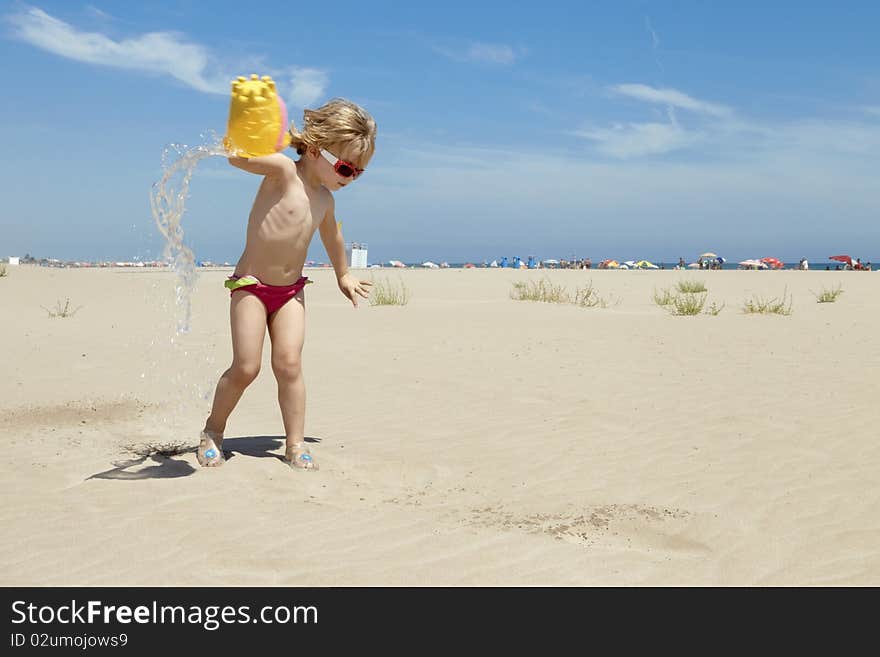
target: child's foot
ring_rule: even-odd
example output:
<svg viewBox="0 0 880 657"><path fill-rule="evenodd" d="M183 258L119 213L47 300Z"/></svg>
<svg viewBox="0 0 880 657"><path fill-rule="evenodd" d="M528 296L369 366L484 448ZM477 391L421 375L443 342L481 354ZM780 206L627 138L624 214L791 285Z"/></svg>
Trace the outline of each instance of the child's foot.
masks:
<svg viewBox="0 0 880 657"><path fill-rule="evenodd" d="M226 462L222 450L223 434L206 429L201 432L200 439L200 443L197 452L197 458L199 463L204 467L216 467L221 465Z"/></svg>
<svg viewBox="0 0 880 657"><path fill-rule="evenodd" d="M284 460L290 467L305 470L319 470L318 465L314 460L304 442L289 444L286 449Z"/></svg>

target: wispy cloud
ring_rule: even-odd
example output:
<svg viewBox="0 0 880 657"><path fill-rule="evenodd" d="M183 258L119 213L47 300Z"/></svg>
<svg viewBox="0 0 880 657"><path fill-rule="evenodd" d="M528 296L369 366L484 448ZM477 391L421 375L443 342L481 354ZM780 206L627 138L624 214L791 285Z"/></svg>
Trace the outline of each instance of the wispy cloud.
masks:
<svg viewBox="0 0 880 657"><path fill-rule="evenodd" d="M726 118L733 115L732 109L726 106L696 99L686 94L671 88L660 89L642 84L619 84L611 88L614 93L650 103L661 104L721 118Z"/></svg>
<svg viewBox="0 0 880 657"><path fill-rule="evenodd" d="M474 42L460 47L435 46L433 50L454 61L503 65L510 65L515 63L523 52L508 45Z"/></svg>
<svg viewBox="0 0 880 657"><path fill-rule="evenodd" d="M92 5L89 4L84 7L87 11L96 17L103 20L112 20L113 18L110 14Z"/></svg>
<svg viewBox="0 0 880 657"><path fill-rule="evenodd" d="M323 97L329 82L326 72L318 69L310 68L295 68L289 70L291 90L287 98L288 104L297 108L304 108L311 105Z"/></svg>
<svg viewBox="0 0 880 657"><path fill-rule="evenodd" d="M203 46L185 41L178 35L168 32L151 32L137 37L116 41L101 33L81 31L69 24L50 15L38 8L30 8L25 11L8 17L18 38L39 48L67 58L88 63L160 74L167 74L200 91L212 93L227 93L227 76L209 76L207 72L209 61L208 52Z"/></svg>
<svg viewBox="0 0 880 657"><path fill-rule="evenodd" d="M578 245L594 255L626 245L631 250L677 257L678 248L706 249L706 244L725 244L731 253L747 257L753 249L785 255L793 246L791 224L781 217L797 217L797 226L814 246L837 244L856 239L880 239L876 221L875 161L870 157L856 156L839 144L878 144L880 128L871 124L813 120L809 122L775 121L715 134L706 132L677 134L664 125L640 130L643 141L667 148L680 139L700 139L699 156L661 161L650 159L607 159L550 150L524 152L517 143L502 149L413 142L387 152L370 185L357 190L360 212L371 215L371 229L390 244L402 240L426 245L442 243L445 235L467 232L470 242L499 253L533 247L535 237L524 228L536 212L554 216L560 240L541 243L559 253ZM396 208L378 216L371 210L392 194ZM456 189L456 194L438 197L436 189ZM410 215L420 216L420 223L399 220ZM627 225L626 238L620 238L620 223ZM527 180L529 184L511 185L510 180ZM499 175L497 162L505 162L503 175ZM482 217L477 228L472 217Z"/></svg>
<svg viewBox="0 0 880 657"><path fill-rule="evenodd" d="M516 52L512 47L505 45L478 43L473 43L467 51L467 58L472 61L475 61L498 64L511 64L515 62L517 58Z"/></svg>
<svg viewBox="0 0 880 657"><path fill-rule="evenodd" d="M652 39L652 48L656 51L660 44L659 38L653 27L649 16L645 15L645 20L646 28L650 34Z"/></svg>
<svg viewBox="0 0 880 657"><path fill-rule="evenodd" d="M651 104L664 106L667 119L666 123L653 121L641 122L615 122L609 128L585 124L571 134L596 143L596 151L604 155L622 159L662 154L689 148L711 141L717 136L744 129L745 123L735 117L735 111L727 106L698 99L673 88L657 88L642 84L618 84L609 88L613 95L625 97ZM675 110L684 110L687 121L680 120Z"/></svg>
<svg viewBox="0 0 880 657"><path fill-rule="evenodd" d="M99 32L82 30L35 7L31 7L7 17L16 38L49 52L70 59L91 64L138 71L156 75L168 75L196 90L207 93L228 94L229 80L245 71L261 69L279 79L289 75L290 89L286 99L295 107L305 107L322 97L329 83L327 73L316 68L291 67L278 73L278 69L266 65L259 57L237 62L233 72L222 70L208 48L173 32L152 32L124 39L114 39ZM92 6L91 11L101 18L108 16Z"/></svg>
<svg viewBox="0 0 880 657"><path fill-rule="evenodd" d="M641 156L661 154L685 148L695 143L700 138L695 134L688 133L675 123L651 123L614 124L609 128L584 128L574 131L574 135L596 142L598 152L612 157L624 159Z"/></svg>

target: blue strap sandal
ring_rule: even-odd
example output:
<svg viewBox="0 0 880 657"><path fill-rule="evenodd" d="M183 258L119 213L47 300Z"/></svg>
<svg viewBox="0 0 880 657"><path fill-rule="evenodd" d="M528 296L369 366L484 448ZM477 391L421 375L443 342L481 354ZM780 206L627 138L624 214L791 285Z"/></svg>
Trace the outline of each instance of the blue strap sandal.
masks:
<svg viewBox="0 0 880 657"><path fill-rule="evenodd" d="M285 457L284 461L292 468L303 470L319 470L318 465L314 460L304 442L292 444L293 453L293 458L289 460Z"/></svg>

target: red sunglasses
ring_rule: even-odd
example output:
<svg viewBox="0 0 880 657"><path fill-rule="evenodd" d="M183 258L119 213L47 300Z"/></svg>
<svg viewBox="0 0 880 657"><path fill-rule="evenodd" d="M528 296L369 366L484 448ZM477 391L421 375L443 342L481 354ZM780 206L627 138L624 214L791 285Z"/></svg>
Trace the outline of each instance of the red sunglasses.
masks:
<svg viewBox="0 0 880 657"><path fill-rule="evenodd" d="M336 173L342 177L356 179L364 172L364 169L357 167L351 163L340 159L322 148L321 153L326 160L333 166Z"/></svg>

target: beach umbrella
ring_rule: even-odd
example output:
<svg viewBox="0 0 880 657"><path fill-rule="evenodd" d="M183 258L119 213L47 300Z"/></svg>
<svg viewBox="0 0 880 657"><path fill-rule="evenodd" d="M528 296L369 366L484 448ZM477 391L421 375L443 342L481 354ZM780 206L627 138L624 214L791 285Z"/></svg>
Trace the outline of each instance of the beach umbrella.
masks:
<svg viewBox="0 0 880 657"><path fill-rule="evenodd" d="M641 260L634 265L640 268L659 269L657 265L645 260Z"/></svg>
<svg viewBox="0 0 880 657"><path fill-rule="evenodd" d="M843 262L847 264L852 265L852 258L847 255L833 255L835 256L830 256L830 260Z"/></svg>
<svg viewBox="0 0 880 657"><path fill-rule="evenodd" d="M623 264L628 266L629 267L635 267L636 265L635 261L631 260L627 260L629 261L624 261L624 263Z"/></svg>
<svg viewBox="0 0 880 657"><path fill-rule="evenodd" d="M700 267L700 264L698 263L691 263L686 266L691 269L696 269Z"/></svg>
<svg viewBox="0 0 880 657"><path fill-rule="evenodd" d="M760 258L760 262L767 264L771 268L776 269L780 269L784 267L784 263L778 259L773 257Z"/></svg>
<svg viewBox="0 0 880 657"><path fill-rule="evenodd" d="M440 268L437 264L430 261L422 262L422 266L428 268Z"/></svg>
<svg viewBox="0 0 880 657"><path fill-rule="evenodd" d="M718 258L717 254L711 252L707 252L700 255L700 259L713 258Z"/></svg>
<svg viewBox="0 0 880 657"><path fill-rule="evenodd" d="M547 259L542 261L543 264L548 265L558 265L559 261L555 259Z"/></svg>

